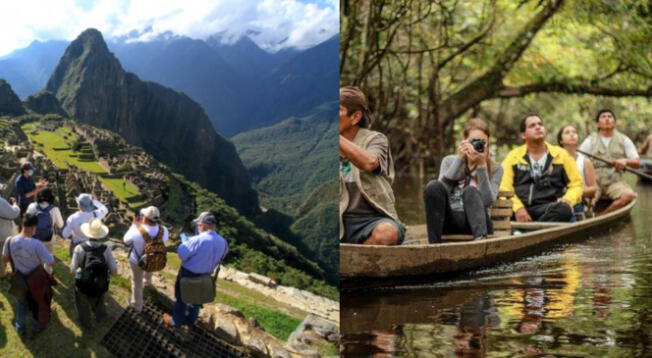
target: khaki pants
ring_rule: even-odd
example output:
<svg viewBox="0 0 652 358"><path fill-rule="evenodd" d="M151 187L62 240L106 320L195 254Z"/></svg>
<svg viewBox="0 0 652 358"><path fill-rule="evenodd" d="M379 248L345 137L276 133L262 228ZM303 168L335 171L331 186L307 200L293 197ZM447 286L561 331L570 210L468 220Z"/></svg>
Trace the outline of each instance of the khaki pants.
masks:
<svg viewBox="0 0 652 358"><path fill-rule="evenodd" d="M130 306L134 308L137 311L142 311L143 303L143 278L144 280L144 286L151 286L151 281L152 273L144 271L136 264L135 264L130 261L129 262L132 274L132 283L131 287L132 293L129 302Z"/></svg>

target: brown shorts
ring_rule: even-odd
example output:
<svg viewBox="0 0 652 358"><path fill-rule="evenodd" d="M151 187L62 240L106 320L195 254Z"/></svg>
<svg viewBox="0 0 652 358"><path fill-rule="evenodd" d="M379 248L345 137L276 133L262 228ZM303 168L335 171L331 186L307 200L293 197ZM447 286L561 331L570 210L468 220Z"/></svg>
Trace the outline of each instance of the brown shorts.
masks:
<svg viewBox="0 0 652 358"><path fill-rule="evenodd" d="M601 186L597 196L598 199L603 197L608 198L612 200L616 200L620 198L623 194L630 193L637 195L630 186L624 181L619 181L609 185L606 187Z"/></svg>

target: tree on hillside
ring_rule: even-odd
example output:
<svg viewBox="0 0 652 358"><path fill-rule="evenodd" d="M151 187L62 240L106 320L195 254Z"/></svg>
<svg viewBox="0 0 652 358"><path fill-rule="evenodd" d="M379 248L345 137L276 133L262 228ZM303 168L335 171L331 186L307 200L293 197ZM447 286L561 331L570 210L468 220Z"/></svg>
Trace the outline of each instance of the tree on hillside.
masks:
<svg viewBox="0 0 652 358"><path fill-rule="evenodd" d="M585 94L620 97L643 96L652 98L652 3L646 2L537 0L531 1L485 0L481 2L437 0L356 1L342 0L340 63L341 83L358 85L368 94L376 113L374 127L388 134L399 169L434 167L455 141L454 128L457 119L466 114L477 115L483 102L494 99L511 99L539 93Z"/></svg>

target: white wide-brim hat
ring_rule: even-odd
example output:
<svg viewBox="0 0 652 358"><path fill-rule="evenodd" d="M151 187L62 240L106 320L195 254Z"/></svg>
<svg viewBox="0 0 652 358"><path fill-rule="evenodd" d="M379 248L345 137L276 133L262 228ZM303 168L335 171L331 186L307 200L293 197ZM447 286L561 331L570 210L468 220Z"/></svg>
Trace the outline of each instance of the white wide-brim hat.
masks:
<svg viewBox="0 0 652 358"><path fill-rule="evenodd" d="M90 222L82 224L80 228L83 234L90 239L100 239L105 238L109 234L109 230L107 226L103 224L101 220L97 218L93 218Z"/></svg>

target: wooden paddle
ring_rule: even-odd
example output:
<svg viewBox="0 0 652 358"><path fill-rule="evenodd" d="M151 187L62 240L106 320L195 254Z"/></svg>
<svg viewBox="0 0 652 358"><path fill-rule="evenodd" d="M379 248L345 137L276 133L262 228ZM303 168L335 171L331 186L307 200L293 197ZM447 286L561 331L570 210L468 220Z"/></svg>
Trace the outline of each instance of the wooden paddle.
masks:
<svg viewBox="0 0 652 358"><path fill-rule="evenodd" d="M608 164L612 166L614 165L612 161L593 154L588 153L577 149L577 152L581 153L591 158ZM623 170L627 171L634 174L652 181L652 176L644 173L643 172L629 167L625 167Z"/></svg>

